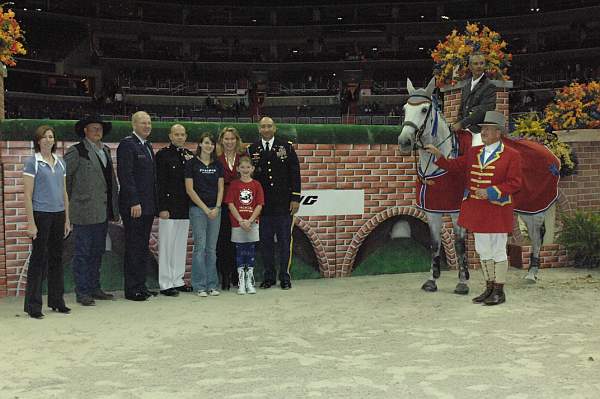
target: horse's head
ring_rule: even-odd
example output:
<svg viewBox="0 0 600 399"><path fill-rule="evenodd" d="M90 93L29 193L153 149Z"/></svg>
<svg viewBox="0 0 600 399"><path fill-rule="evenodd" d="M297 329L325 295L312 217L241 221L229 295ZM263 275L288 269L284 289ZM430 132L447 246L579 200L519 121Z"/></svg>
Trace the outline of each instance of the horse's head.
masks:
<svg viewBox="0 0 600 399"><path fill-rule="evenodd" d="M426 123L426 119L430 114L431 101L433 92L435 88L435 78L432 78L426 88L415 89L410 79L407 79L407 88L409 95L407 102L404 106L404 120L401 132L398 138L398 143L402 151L409 151L414 147L417 142L417 132L423 129Z"/></svg>

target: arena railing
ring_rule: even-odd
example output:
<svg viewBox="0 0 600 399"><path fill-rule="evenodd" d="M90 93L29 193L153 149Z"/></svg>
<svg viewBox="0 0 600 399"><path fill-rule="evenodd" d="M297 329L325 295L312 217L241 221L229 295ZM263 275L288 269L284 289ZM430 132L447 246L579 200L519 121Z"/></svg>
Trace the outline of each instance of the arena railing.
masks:
<svg viewBox="0 0 600 399"><path fill-rule="evenodd" d="M158 116L155 114L151 114L154 120L165 122L176 122L181 121L224 123L256 123L260 120L260 116L248 117L212 117L190 116ZM295 124L341 124L353 119L339 116L290 116L286 117L272 117L276 123ZM397 116L369 115L358 115L354 117L354 124L367 125L399 125L401 122L401 117ZM103 114L101 117L106 120L114 120L125 121L130 119L130 116L122 115Z"/></svg>

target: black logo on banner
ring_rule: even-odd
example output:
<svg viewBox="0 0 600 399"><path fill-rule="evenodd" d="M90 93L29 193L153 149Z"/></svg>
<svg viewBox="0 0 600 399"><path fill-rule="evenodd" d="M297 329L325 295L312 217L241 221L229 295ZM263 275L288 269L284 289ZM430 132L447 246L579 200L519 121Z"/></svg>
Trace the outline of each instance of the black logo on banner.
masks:
<svg viewBox="0 0 600 399"><path fill-rule="evenodd" d="M308 196L301 196L300 199L300 203L303 205L314 205L318 200L318 196L310 195Z"/></svg>

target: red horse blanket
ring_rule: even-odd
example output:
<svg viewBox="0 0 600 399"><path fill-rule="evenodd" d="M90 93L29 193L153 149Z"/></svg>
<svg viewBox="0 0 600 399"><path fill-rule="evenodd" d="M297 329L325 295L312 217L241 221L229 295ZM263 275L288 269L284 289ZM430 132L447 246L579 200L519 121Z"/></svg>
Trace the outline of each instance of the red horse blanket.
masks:
<svg viewBox="0 0 600 399"><path fill-rule="evenodd" d="M503 137L503 141L505 145L518 151L521 157L522 173L522 188L513 195L515 212L534 214L541 212L551 206L558 196L558 186L560 166L560 160L545 146L529 140ZM416 205L422 209L431 212L444 213L459 212L463 197L464 189L464 175L441 171L439 175L424 177L419 174L416 186ZM459 154L466 152L465 148L471 147L471 133L467 131L462 131L457 133L457 140L459 147Z"/></svg>

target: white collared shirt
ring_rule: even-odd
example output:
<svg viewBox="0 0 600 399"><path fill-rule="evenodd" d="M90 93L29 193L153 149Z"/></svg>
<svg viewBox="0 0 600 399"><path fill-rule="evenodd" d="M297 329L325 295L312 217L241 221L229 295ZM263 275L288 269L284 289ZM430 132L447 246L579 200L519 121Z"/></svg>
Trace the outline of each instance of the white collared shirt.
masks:
<svg viewBox="0 0 600 399"><path fill-rule="evenodd" d="M484 75L483 72L477 79L473 79L472 77L471 84L471 90L473 90L476 85L477 85Z"/></svg>
<svg viewBox="0 0 600 399"><path fill-rule="evenodd" d="M133 130L133 135L139 139L142 144L145 144L147 140L142 138L134 131Z"/></svg>
<svg viewBox="0 0 600 399"><path fill-rule="evenodd" d="M274 138L273 136L269 141L267 141L263 139L261 139L262 145L264 150L265 147L266 149L266 145L268 142L269 146L269 150L273 150Z"/></svg>
<svg viewBox="0 0 600 399"><path fill-rule="evenodd" d="M491 144L484 147L484 158L485 162L488 162L490 157L499 146L500 145L500 141L498 141L496 142Z"/></svg>

